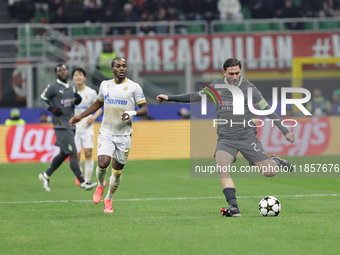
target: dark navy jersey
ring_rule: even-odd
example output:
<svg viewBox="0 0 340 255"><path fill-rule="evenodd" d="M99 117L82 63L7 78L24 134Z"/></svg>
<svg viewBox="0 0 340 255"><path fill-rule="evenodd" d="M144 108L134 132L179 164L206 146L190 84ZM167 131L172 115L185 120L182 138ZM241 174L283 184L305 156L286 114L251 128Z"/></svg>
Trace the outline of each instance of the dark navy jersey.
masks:
<svg viewBox="0 0 340 255"><path fill-rule="evenodd" d="M77 127L69 125L69 119L74 116L75 100L75 93L77 93L77 85L72 81L67 82L69 83L64 83L58 79L56 81L48 85L44 91L41 95L39 102L39 105L45 109L48 109L50 106L54 108L60 108L62 111L62 115L58 117L53 115L53 124L55 129L74 129Z"/></svg>

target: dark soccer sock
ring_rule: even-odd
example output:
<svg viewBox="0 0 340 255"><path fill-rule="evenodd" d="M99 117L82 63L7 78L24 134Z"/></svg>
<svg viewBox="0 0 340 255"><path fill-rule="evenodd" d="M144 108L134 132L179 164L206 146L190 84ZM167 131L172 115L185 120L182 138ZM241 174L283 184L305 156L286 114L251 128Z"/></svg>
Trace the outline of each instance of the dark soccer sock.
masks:
<svg viewBox="0 0 340 255"><path fill-rule="evenodd" d="M67 157L68 156L64 157L60 156L60 154L58 154L58 155L54 157L49 167L46 171L45 173L50 177L53 173L63 162Z"/></svg>
<svg viewBox="0 0 340 255"><path fill-rule="evenodd" d="M235 188L226 188L222 190L224 191L223 192L230 207L231 206L239 208L238 207L236 196L236 193L235 195L236 191Z"/></svg>
<svg viewBox="0 0 340 255"><path fill-rule="evenodd" d="M80 169L79 165L78 164L77 158L70 158L70 166L72 170L76 176L78 180L79 180L81 184L82 183L85 181Z"/></svg>

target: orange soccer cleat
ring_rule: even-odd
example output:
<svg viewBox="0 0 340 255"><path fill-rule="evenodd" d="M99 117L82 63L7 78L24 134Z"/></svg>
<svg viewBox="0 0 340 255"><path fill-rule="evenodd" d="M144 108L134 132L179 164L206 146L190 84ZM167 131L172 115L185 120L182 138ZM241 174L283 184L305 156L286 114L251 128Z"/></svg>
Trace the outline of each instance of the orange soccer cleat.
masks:
<svg viewBox="0 0 340 255"><path fill-rule="evenodd" d="M97 187L94 194L93 195L93 201L96 205L97 204L101 201L103 192L107 184L106 180L105 182L105 185L103 187L99 185Z"/></svg>
<svg viewBox="0 0 340 255"><path fill-rule="evenodd" d="M105 205L104 209L104 213L113 213L112 202L112 200L105 200L104 198L104 205Z"/></svg>

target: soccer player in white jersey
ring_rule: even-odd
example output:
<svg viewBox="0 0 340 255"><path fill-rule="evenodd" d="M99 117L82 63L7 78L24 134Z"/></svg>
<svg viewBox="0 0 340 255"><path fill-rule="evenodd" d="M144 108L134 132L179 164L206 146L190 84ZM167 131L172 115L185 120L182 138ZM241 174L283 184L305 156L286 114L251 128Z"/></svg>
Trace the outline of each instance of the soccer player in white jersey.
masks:
<svg viewBox="0 0 340 255"><path fill-rule="evenodd" d="M105 175L112 158L112 173L110 179L109 188L106 196L104 199L104 213L113 213L112 202L112 198L120 183L122 178L122 172L130 151L131 142L132 124L132 120L133 116L142 116L147 114L148 110L145 98L142 89L139 84L132 81L126 77L127 71L127 64L125 59L121 58L116 58L112 60L111 67L114 74L114 79L102 81L100 86L97 100L86 110L79 115L72 117L69 121L70 125L74 126L84 118L104 106L104 114L98 137L98 146L97 150L98 160L98 165L96 169L96 174L99 184L93 196L93 202L97 204L101 201L103 192L106 186ZM139 109L135 111L135 104L139 105Z"/></svg>
<svg viewBox="0 0 340 255"><path fill-rule="evenodd" d="M76 124L76 128L75 141L77 149L77 153L78 163L83 173L82 165L80 159L82 148L84 148L85 159L84 168L85 171L84 176L86 182L90 182L93 171L94 163L92 156L92 150L94 146L94 135L93 124L96 119L103 113L101 107L94 115L90 115L83 119L83 120ZM72 76L73 80L77 85L78 94L82 97L81 103L75 107L75 115L78 115L85 110L97 100L97 94L95 90L85 85L86 77L86 72L83 68L77 67L72 72ZM75 177L75 182L78 187L80 184L79 180Z"/></svg>

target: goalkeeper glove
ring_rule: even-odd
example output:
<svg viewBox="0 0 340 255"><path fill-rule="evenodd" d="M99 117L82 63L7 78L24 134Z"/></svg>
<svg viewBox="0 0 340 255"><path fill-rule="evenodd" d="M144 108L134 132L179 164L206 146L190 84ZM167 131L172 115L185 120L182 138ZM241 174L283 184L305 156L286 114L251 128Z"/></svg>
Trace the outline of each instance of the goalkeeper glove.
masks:
<svg viewBox="0 0 340 255"><path fill-rule="evenodd" d="M76 99L75 101L75 105L79 105L81 103L82 99L82 97L77 93L74 94Z"/></svg>
<svg viewBox="0 0 340 255"><path fill-rule="evenodd" d="M52 114L53 112L53 115L58 117L62 115L63 113L62 114L62 109L60 108L53 108L51 105L47 110L51 112Z"/></svg>

